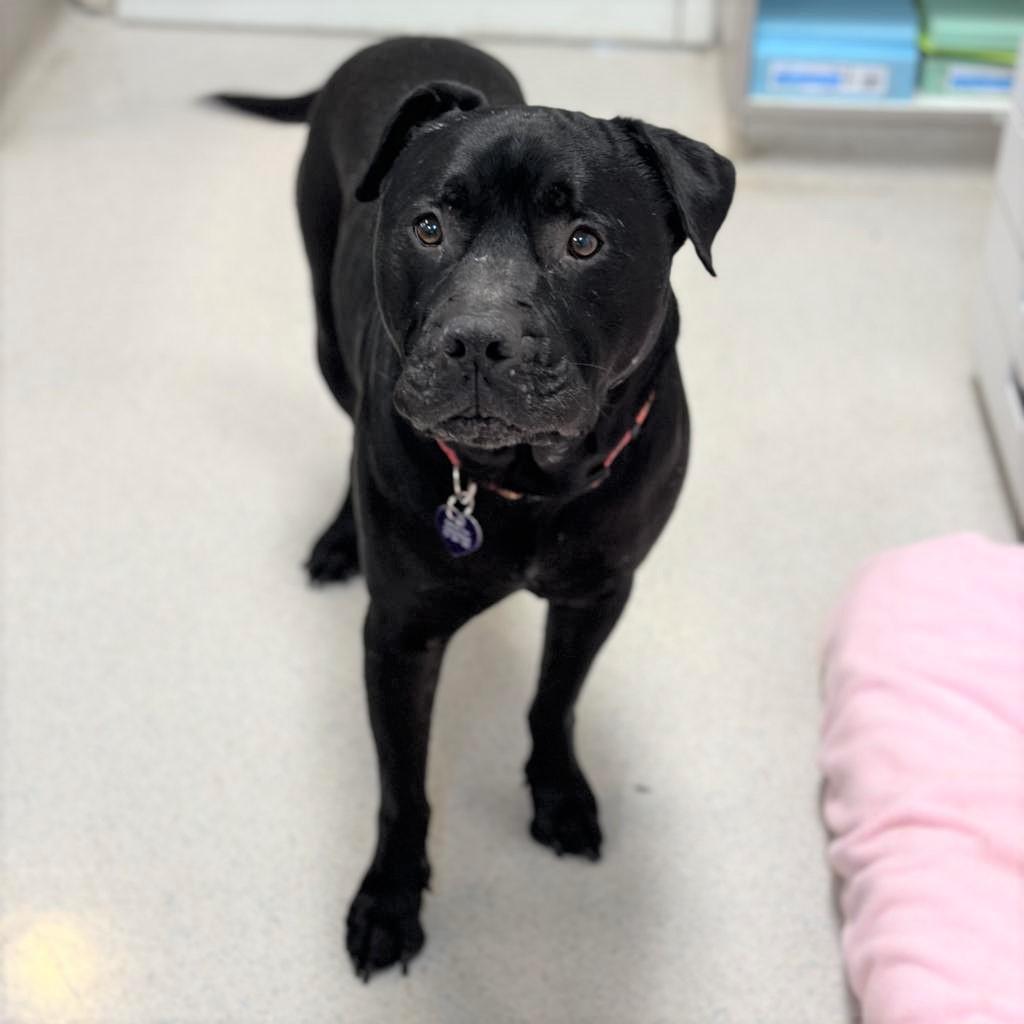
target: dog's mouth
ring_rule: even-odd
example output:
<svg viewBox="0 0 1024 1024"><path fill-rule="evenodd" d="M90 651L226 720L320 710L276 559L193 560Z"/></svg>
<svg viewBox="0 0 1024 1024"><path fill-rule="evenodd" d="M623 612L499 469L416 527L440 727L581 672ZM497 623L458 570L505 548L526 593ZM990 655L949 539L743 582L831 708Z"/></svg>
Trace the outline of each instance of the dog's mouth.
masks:
<svg viewBox="0 0 1024 1024"><path fill-rule="evenodd" d="M528 430L498 416L461 413L447 418L429 430L433 437L451 445L488 450L492 450L522 444L540 447L564 444L568 437L576 436L576 430L571 433L554 430Z"/></svg>
<svg viewBox="0 0 1024 1024"><path fill-rule="evenodd" d="M471 396L465 394L466 387L452 388L446 380L436 380L436 375L419 373L416 364L406 365L395 386L393 400L395 409L419 433L456 447L492 450L526 444L532 447L564 446L567 440L580 436L593 418L590 414L592 405L581 387L565 387L547 393L539 386L520 402L508 402L506 396L490 385Z"/></svg>
<svg viewBox="0 0 1024 1024"><path fill-rule="evenodd" d="M459 414L445 419L434 428L433 433L439 439L448 443L484 449L494 449L522 443L529 439L525 431L501 417L489 415Z"/></svg>

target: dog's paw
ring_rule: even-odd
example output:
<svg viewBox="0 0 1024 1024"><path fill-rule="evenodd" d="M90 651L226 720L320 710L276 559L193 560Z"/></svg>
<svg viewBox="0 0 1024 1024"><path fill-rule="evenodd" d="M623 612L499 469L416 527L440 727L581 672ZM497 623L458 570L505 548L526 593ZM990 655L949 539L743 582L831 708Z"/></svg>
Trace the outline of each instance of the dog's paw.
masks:
<svg viewBox="0 0 1024 1024"><path fill-rule="evenodd" d="M534 807L534 816L530 826L530 833L539 843L551 847L557 855L572 854L596 861L600 858L602 835L599 823L597 802L587 782L580 774L560 786L530 781Z"/></svg>
<svg viewBox="0 0 1024 1024"><path fill-rule="evenodd" d="M396 963L401 963L403 973L407 973L408 964L424 945L425 936L419 920L421 894L419 890L388 886L366 879L354 898L347 916L346 943L356 974L366 983L373 973Z"/></svg>
<svg viewBox="0 0 1024 1024"><path fill-rule="evenodd" d="M311 583L316 585L344 581L357 574L360 568L356 528L353 517L349 514L340 516L328 527L315 543L305 566Z"/></svg>

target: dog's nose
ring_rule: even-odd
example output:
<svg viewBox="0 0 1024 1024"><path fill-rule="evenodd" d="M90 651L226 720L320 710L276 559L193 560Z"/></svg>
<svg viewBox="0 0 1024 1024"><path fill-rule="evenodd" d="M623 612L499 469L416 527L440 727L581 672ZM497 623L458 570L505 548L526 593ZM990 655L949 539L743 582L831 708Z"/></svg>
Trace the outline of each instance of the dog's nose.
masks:
<svg viewBox="0 0 1024 1024"><path fill-rule="evenodd" d="M442 333L442 349L445 355L454 361L474 361L479 365L499 363L514 358L518 353L520 346L519 334L495 319L469 316L460 316L452 319L445 326Z"/></svg>

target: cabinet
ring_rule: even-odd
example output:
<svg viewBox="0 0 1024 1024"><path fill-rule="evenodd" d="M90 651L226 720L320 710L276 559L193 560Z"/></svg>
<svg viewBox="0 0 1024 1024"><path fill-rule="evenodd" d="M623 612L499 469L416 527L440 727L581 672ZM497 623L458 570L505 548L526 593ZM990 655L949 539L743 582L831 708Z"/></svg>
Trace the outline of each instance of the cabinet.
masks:
<svg viewBox="0 0 1024 1024"><path fill-rule="evenodd" d="M1015 509L1019 526L1024 532L1024 44L1022 40L1011 106L1002 133L997 164L995 194L990 215L974 334L974 348L979 392Z"/></svg>

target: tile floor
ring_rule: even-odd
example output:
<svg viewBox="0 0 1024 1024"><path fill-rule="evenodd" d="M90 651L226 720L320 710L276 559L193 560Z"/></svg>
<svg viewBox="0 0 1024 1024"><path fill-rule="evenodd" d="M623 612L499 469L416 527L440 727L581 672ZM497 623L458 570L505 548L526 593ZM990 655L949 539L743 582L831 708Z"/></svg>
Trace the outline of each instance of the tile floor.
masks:
<svg viewBox="0 0 1024 1024"><path fill-rule="evenodd" d="M344 909L371 850L375 775L359 675L363 584L310 592L298 565L341 494L350 433L314 370L310 302L290 194L303 131L205 109L194 97L221 87L285 93L311 88L359 43L336 36L145 29L69 12L24 70L9 101L2 155L3 507L2 914L4 1024L572 1023L587 1024L830 1024L848 1019L817 806L818 646L829 611L856 565L879 548L957 529L1011 537L1011 522L971 390L968 341L991 169L741 161L738 198L716 249L717 281L685 250L674 272L686 319L681 351L695 418L695 459L682 502L586 692L579 720L582 755L602 802L607 854L598 866L558 860L528 840L524 714L537 664L543 607L525 594L496 607L457 637L445 666L431 765L435 890L425 907L429 944L408 979L389 972L365 988L352 977L341 946ZM603 114L633 113L727 147L716 55L504 43L489 47L519 75L531 100Z"/></svg>

